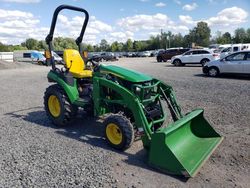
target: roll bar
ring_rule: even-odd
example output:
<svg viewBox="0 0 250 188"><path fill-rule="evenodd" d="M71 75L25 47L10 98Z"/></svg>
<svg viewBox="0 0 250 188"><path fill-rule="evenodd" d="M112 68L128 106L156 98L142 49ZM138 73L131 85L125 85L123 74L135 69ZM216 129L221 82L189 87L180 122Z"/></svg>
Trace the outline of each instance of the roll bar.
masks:
<svg viewBox="0 0 250 188"><path fill-rule="evenodd" d="M81 43L87 26L89 18L89 16L88 12L84 9L81 8L68 5L60 5L59 8L58 6L54 12L50 29L50 31L45 40L49 47L50 56L51 56L50 60L52 67L53 71L56 67L55 66L54 58L52 53L53 49L53 45L52 44L54 32L58 15L62 9L63 10L66 9L75 11L79 12L83 12L85 14L85 18L83 24L80 35L79 36L75 41L79 49L80 55L82 50L81 47Z"/></svg>

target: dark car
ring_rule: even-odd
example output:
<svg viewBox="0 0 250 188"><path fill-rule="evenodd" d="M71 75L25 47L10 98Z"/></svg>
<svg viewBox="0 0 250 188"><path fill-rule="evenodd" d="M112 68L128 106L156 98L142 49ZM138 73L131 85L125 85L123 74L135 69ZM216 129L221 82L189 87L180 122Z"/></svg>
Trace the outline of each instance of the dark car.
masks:
<svg viewBox="0 0 250 188"><path fill-rule="evenodd" d="M117 58L113 53L109 52L104 52L100 54L94 54L91 58L90 56L89 60L92 60L97 62L104 61L114 61L118 60Z"/></svg>
<svg viewBox="0 0 250 188"><path fill-rule="evenodd" d="M56 54L62 58L63 58L63 51L54 51Z"/></svg>
<svg viewBox="0 0 250 188"><path fill-rule="evenodd" d="M185 52L191 50L188 48L177 48L175 49L168 49L164 51L160 51L157 56L157 58L156 56L157 62L163 62L161 61L167 62L165 61L169 60L174 56L179 55L185 53Z"/></svg>

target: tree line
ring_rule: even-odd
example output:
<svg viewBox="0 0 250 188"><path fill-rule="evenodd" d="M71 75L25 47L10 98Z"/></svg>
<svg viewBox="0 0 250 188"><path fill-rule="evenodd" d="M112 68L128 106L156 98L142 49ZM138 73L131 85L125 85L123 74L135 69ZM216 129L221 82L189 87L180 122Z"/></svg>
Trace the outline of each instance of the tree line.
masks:
<svg viewBox="0 0 250 188"><path fill-rule="evenodd" d="M250 28L247 29L241 28L236 29L233 36L228 32L223 33L218 31L215 36L211 38L211 30L206 22L198 22L196 26L193 29L189 30L189 33L183 36L181 33L174 34L170 31L166 32L162 32L156 36L151 36L148 40L140 41L128 39L125 43L115 41L111 45L103 38L100 43L96 45L87 44L83 43L83 49L90 52L109 51L115 52L128 51L143 51L148 50L163 49L173 47L191 47L193 43L197 46L207 47L211 44L222 44L245 43L250 43ZM39 41L30 37L29 39L19 45L5 45L0 42L0 51L28 50L37 50L41 51L47 49L48 47L44 40ZM73 38L66 38L58 37L53 40L54 50L59 51L67 48L78 49L78 48Z"/></svg>

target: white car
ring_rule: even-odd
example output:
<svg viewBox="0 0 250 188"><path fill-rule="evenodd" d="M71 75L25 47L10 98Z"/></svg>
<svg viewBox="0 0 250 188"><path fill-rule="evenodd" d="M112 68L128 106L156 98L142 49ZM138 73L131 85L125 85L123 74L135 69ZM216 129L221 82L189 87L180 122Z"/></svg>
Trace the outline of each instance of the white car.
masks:
<svg viewBox="0 0 250 188"><path fill-rule="evenodd" d="M234 44L229 47L225 48L221 51L220 58L223 58L235 52L238 52L244 50L249 50L250 48L250 44L248 43L244 43L246 44Z"/></svg>
<svg viewBox="0 0 250 188"><path fill-rule="evenodd" d="M149 51L144 51L141 53L141 57L150 57L151 56L151 52Z"/></svg>
<svg viewBox="0 0 250 188"><path fill-rule="evenodd" d="M57 54L53 51L52 51L54 58L56 64L64 64L63 59Z"/></svg>
<svg viewBox="0 0 250 188"><path fill-rule="evenodd" d="M222 73L226 73L245 74L250 74L250 51L241 51L229 55L224 58L206 63L203 68L203 73L212 77L215 77Z"/></svg>
<svg viewBox="0 0 250 188"><path fill-rule="evenodd" d="M175 56L171 58L171 63L175 65L176 66L183 66L186 64L201 64L203 65L208 62L214 60L219 59L219 54L217 53L212 52L214 51L203 49L193 49L195 50L190 50L180 55Z"/></svg>

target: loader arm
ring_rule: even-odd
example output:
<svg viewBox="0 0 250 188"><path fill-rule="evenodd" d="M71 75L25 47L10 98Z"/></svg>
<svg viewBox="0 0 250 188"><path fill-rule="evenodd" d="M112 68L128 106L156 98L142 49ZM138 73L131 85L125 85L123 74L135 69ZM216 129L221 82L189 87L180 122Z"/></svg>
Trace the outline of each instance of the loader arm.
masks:
<svg viewBox="0 0 250 188"><path fill-rule="evenodd" d="M120 85L113 81L98 76L94 76L93 81L93 85L94 91L93 89L94 112L96 116L99 116L108 113L110 109L107 105L112 105L117 104L121 106L125 109L128 108L132 112L134 120L135 120L134 124L138 129L142 128L144 131L144 135L142 140L145 147L148 147L152 136L156 130L152 128L155 124L163 123L166 118L166 114L162 111L162 115L160 118L152 120L148 120L146 116L146 112L145 106L160 99L160 98L164 99L168 103L171 108L173 112L172 117L172 119L176 121L178 119L182 117L181 113L180 108L175 99L175 96L171 87L163 83L156 79L152 80L152 85L148 86L140 86L141 92L142 94L137 94L143 97L144 90L148 90L150 89L155 90L155 95L153 95L148 99L141 99L132 92L126 88ZM107 95L103 93L103 88L111 90L118 94L119 94L120 98L114 98L114 99ZM137 87L140 85L136 84L132 87Z"/></svg>
<svg viewBox="0 0 250 188"><path fill-rule="evenodd" d="M123 109L129 109L133 114L135 127L139 129L143 129L144 133L141 137L144 148L149 149L149 164L166 172L189 177L195 176L201 167L218 146L223 139L210 125L203 115L203 109L198 109L183 116L180 107L176 101L175 95L171 86L169 86L156 79L152 80L150 85L146 85L135 83L132 90L130 90L120 85L116 81L109 80L104 77L99 76L93 78L94 91L93 92L95 116L96 114L98 116L109 112L110 108L113 104L117 104L123 107ZM166 101L173 120L173 122L168 125L164 124L164 120L166 119L166 114L164 113L156 119L149 119L147 113L152 113L147 111L147 106L162 99ZM113 96L102 92L106 89L112 91ZM136 89L141 92L136 93ZM150 97L144 98L150 94ZM156 126L160 124L162 126Z"/></svg>
<svg viewBox="0 0 250 188"><path fill-rule="evenodd" d="M108 80L104 78L94 77L93 80L93 84L94 88L93 92L94 106L94 112L96 116L99 116L109 112L109 107L108 109L107 104L117 104L121 105L125 108L127 108L131 110L135 119L135 124L137 128L143 128L148 140L152 139L151 138L152 132L150 129L141 104L137 97L136 97L128 90L112 81ZM120 100L113 100L108 96L104 95L102 88L108 88L116 92L121 96Z"/></svg>

